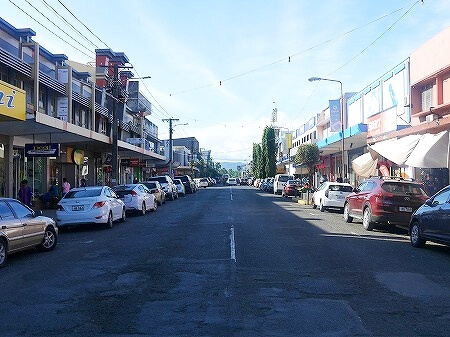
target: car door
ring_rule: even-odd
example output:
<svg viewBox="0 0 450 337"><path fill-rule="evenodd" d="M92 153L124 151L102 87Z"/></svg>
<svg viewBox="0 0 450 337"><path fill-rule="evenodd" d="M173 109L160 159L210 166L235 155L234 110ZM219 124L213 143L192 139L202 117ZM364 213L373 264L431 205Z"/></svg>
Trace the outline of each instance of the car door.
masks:
<svg viewBox="0 0 450 337"><path fill-rule="evenodd" d="M113 219L116 220L120 218L122 214L122 204L119 200L118 196L108 187L106 187L105 190L105 194L107 198L110 205L111 210L113 214Z"/></svg>
<svg viewBox="0 0 450 337"><path fill-rule="evenodd" d="M146 209L147 210L153 206L153 202L152 201L149 193L147 193L147 191L143 185L139 185L138 188L139 191L142 196L143 200L145 201Z"/></svg>
<svg viewBox="0 0 450 337"><path fill-rule="evenodd" d="M442 191L434 197L431 207L431 215L425 226L429 227L430 231L428 235L436 238L440 240L443 240L450 237L450 206L449 202L450 196L450 188Z"/></svg>
<svg viewBox="0 0 450 337"><path fill-rule="evenodd" d="M357 188L357 192L354 193L348 196L347 199L348 200L350 213L356 215L361 216L362 214L362 209L361 211L362 205L362 200L363 200L361 196L363 194L368 182L362 182Z"/></svg>
<svg viewBox="0 0 450 337"><path fill-rule="evenodd" d="M4 201L0 201L0 214L1 232L3 232L7 239L8 243L8 251L14 251L23 248L23 227L22 223L14 214L9 206Z"/></svg>
<svg viewBox="0 0 450 337"><path fill-rule="evenodd" d="M33 246L39 244L42 240L44 236L44 222L39 217L35 217L33 211L19 202L17 201L6 201L12 209L15 214L16 218L20 220L23 227L23 247Z"/></svg>

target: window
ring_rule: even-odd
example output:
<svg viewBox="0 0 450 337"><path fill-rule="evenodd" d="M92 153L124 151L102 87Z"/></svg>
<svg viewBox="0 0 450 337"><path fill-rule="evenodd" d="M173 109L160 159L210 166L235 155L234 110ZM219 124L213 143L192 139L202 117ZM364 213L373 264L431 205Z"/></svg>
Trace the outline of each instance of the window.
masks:
<svg viewBox="0 0 450 337"><path fill-rule="evenodd" d="M13 218L14 216L14 215L11 210L5 202L0 202L0 215L1 219Z"/></svg>
<svg viewBox="0 0 450 337"><path fill-rule="evenodd" d="M43 89L39 90L39 104L38 102L39 108L45 110L42 112L46 112L47 104L47 94L45 90L46 89Z"/></svg>
<svg viewBox="0 0 450 337"><path fill-rule="evenodd" d="M433 206L437 205L441 205L447 203L449 199L450 195L450 189L446 189L448 190L445 190L440 193L433 198L433 202L432 204Z"/></svg>
<svg viewBox="0 0 450 337"><path fill-rule="evenodd" d="M432 101L433 97L432 93L433 89L433 85L432 84L428 84L422 88L421 95L421 97L422 111L426 111L430 109L431 106L432 108Z"/></svg>
<svg viewBox="0 0 450 337"><path fill-rule="evenodd" d="M33 214L31 210L27 207L23 205L18 202L14 201L8 201L9 204L15 213L17 217L18 218L33 217Z"/></svg>
<svg viewBox="0 0 450 337"><path fill-rule="evenodd" d="M64 198L78 198L91 197L100 196L102 188L95 188L95 189L77 190L72 190L65 194Z"/></svg>

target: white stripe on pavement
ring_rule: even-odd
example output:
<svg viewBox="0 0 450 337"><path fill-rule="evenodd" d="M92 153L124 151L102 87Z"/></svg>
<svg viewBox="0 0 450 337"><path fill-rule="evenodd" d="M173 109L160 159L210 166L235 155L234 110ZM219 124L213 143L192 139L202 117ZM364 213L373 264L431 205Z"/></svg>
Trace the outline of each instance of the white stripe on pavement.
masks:
<svg viewBox="0 0 450 337"><path fill-rule="evenodd" d="M234 228L232 225L231 229L230 240L231 260L235 260L233 261L236 262L235 243L235 239Z"/></svg>

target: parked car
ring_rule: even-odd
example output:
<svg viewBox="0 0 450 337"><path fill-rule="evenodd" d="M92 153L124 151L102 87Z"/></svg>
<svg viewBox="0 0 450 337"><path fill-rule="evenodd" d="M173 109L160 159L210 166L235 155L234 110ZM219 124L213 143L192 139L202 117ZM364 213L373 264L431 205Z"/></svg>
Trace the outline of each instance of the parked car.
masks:
<svg viewBox="0 0 450 337"><path fill-rule="evenodd" d="M161 186L165 193L167 198L171 200L177 199L178 197L177 189L171 177L167 175L162 175L164 176L158 176L152 177L147 180L148 182L153 181L158 181L161 185Z"/></svg>
<svg viewBox="0 0 450 337"><path fill-rule="evenodd" d="M181 176L175 176L175 179L180 179L182 182L185 188L186 193L187 193L191 194L195 192L195 183L189 175L185 175Z"/></svg>
<svg viewBox="0 0 450 337"><path fill-rule="evenodd" d="M450 185L436 193L415 211L411 218L409 230L411 244L415 247L423 247L427 241L431 241L448 245L450 245Z"/></svg>
<svg viewBox="0 0 450 337"><path fill-rule="evenodd" d="M158 181L152 181L150 182L142 182L142 183L145 187L149 189L150 193L154 195L157 202L159 206L160 206L166 202L166 198L165 193L160 184Z"/></svg>
<svg viewBox="0 0 450 337"><path fill-rule="evenodd" d="M111 188L107 186L93 186L87 187L73 188L59 201L57 211L56 209L57 225L60 229L69 226L83 224L101 224L108 228L112 228L114 221L124 222L126 218L126 208L124 202L120 200Z"/></svg>
<svg viewBox="0 0 450 337"><path fill-rule="evenodd" d="M195 181L197 182L197 186L198 188L202 187L204 188L208 187L208 180L205 178L199 178Z"/></svg>
<svg viewBox="0 0 450 337"><path fill-rule="evenodd" d="M228 178L226 184L229 186L236 186L238 184L236 178Z"/></svg>
<svg viewBox="0 0 450 337"><path fill-rule="evenodd" d="M126 211L131 212L138 212L142 215L145 215L148 210L156 211L158 204L154 195L150 191L149 189L142 184L127 184L125 185L119 185L114 187L113 190L117 195L124 203L126 208Z"/></svg>
<svg viewBox="0 0 450 337"><path fill-rule="evenodd" d="M397 177L372 177L363 181L354 192L347 196L344 206L344 219L348 222L352 222L354 218L362 219L363 225L366 230L373 230L375 223L386 224L398 224L404 226L408 226L412 214L428 197L420 184Z"/></svg>
<svg viewBox="0 0 450 337"><path fill-rule="evenodd" d="M283 189L288 180L293 180L294 178L293 176L285 174L276 174L273 181L272 192L275 194L282 194Z"/></svg>
<svg viewBox="0 0 450 337"><path fill-rule="evenodd" d="M299 195L299 190L301 186L301 182L298 180L288 180L284 186L282 193L282 196L285 197L295 196Z"/></svg>
<svg viewBox="0 0 450 337"><path fill-rule="evenodd" d="M185 187L181 180L179 179L174 179L174 182L177 188L177 192L179 196L180 195L185 196L186 192Z"/></svg>
<svg viewBox="0 0 450 337"><path fill-rule="evenodd" d="M37 247L43 251L49 251L55 248L58 238L58 229L54 220L50 218L42 216L42 211L34 211L16 199L8 198L0 198L0 267L3 267L7 261L7 256L13 253L27 249Z"/></svg>
<svg viewBox="0 0 450 337"><path fill-rule="evenodd" d="M319 210L322 212L329 208L336 208L343 209L345 203L346 197L352 193L353 189L352 185L347 183L343 183L331 182L327 181L322 183L318 189L314 192L313 197L313 208L319 207Z"/></svg>

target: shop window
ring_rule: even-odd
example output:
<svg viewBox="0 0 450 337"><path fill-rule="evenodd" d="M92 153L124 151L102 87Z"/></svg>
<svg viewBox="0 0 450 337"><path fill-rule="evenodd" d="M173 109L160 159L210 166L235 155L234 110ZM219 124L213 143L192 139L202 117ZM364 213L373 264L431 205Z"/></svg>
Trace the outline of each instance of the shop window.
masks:
<svg viewBox="0 0 450 337"><path fill-rule="evenodd" d="M99 133L107 134L107 121L105 119L101 118L99 122Z"/></svg>
<svg viewBox="0 0 450 337"><path fill-rule="evenodd" d="M49 106L48 113L50 116L56 117L57 116L56 105L57 107L56 98L55 96L50 96L48 102L49 102Z"/></svg>
<svg viewBox="0 0 450 337"><path fill-rule="evenodd" d="M39 101L38 103L40 112L46 113L47 101L47 94L45 90L40 90L39 93Z"/></svg>

